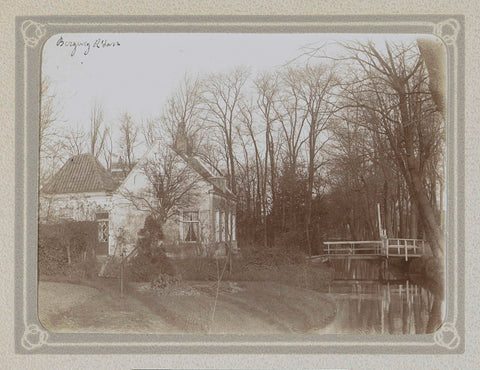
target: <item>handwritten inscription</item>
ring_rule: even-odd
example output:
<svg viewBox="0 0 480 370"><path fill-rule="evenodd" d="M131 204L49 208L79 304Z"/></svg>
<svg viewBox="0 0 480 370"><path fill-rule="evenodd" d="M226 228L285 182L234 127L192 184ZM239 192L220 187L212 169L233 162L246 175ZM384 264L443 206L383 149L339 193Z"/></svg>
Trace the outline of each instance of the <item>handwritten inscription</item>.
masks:
<svg viewBox="0 0 480 370"><path fill-rule="evenodd" d="M56 44L57 47L63 47L71 49L70 57L73 57L78 51L83 53L84 56L88 55L91 51L96 49L111 48L120 46L120 43L117 41L111 41L104 39L99 38L92 42L88 41L79 41L65 40L61 35Z"/></svg>

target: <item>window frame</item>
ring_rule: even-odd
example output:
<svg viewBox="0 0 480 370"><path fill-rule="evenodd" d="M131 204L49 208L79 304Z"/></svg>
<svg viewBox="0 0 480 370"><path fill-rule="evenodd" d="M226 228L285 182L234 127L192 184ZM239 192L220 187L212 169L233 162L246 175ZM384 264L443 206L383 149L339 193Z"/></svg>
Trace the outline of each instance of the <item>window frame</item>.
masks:
<svg viewBox="0 0 480 370"><path fill-rule="evenodd" d="M95 216L98 227L97 241L100 243L109 243L110 230L109 219L109 213L107 212L102 212L100 213L96 213L96 216ZM104 230L102 230L102 225L106 225ZM103 236L102 238L100 237Z"/></svg>
<svg viewBox="0 0 480 370"><path fill-rule="evenodd" d="M181 231L180 233L181 241L185 243L196 243L200 242L200 222L199 218L200 212L199 210L182 210L181 215L180 225ZM188 233L189 229L189 225L193 225L193 231L196 237L196 240L187 240ZM192 219L186 220L186 215L190 215L188 214L196 215L196 219Z"/></svg>

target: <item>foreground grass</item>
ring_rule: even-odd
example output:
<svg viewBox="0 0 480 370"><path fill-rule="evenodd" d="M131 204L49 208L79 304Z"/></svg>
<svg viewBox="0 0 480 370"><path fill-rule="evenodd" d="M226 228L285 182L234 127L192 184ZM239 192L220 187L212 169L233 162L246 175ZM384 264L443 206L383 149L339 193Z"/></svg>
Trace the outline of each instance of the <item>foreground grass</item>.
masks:
<svg viewBox="0 0 480 370"><path fill-rule="evenodd" d="M273 282L249 282L236 283L226 282L220 283L220 293L216 295L217 283L189 282L197 293L189 295L171 294L160 291L151 290L135 291L130 293L183 332L196 333L232 333L236 334L287 333L304 333L322 328L332 321L335 315L335 303L325 295L314 291L290 286Z"/></svg>
<svg viewBox="0 0 480 370"><path fill-rule="evenodd" d="M327 269L306 265L277 267L253 267L238 269L225 275L225 280L220 282L214 280L218 270L208 272L208 278L195 281L185 279L174 289L149 289L149 283L131 283L127 285L125 297L120 299L118 279L70 279L64 276L44 277L58 283L41 282L39 286L39 314L42 324L52 331L88 332L167 333L230 333L234 334L287 333L304 333L322 328L332 321L335 315L335 303L324 294L311 290L329 281L330 273Z"/></svg>
<svg viewBox="0 0 480 370"><path fill-rule="evenodd" d="M110 290L107 284L100 289L94 287L67 283L40 281L38 293L38 318L43 327L51 332L118 333L151 333L158 332L167 333L176 332L175 328L170 325L160 316L156 315L139 301L133 298L119 298L118 292Z"/></svg>
<svg viewBox="0 0 480 370"><path fill-rule="evenodd" d="M331 269L321 264L303 263L295 264L271 265L273 266L248 264L243 261L234 261L231 273L227 268L225 272L222 276L222 281L270 281L307 289L313 289L320 288L327 285L333 279L333 273ZM222 261L217 265L213 259L184 259L175 261L174 264L177 274L185 280L192 281L217 281L219 271L223 270Z"/></svg>

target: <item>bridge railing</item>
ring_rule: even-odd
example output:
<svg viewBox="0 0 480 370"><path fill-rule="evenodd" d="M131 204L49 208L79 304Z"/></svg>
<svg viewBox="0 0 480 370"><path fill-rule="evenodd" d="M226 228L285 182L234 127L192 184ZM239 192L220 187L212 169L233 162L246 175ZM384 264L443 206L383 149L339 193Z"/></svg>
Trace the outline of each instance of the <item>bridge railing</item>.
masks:
<svg viewBox="0 0 480 370"><path fill-rule="evenodd" d="M425 251L425 244L424 240L418 239L389 238L379 241L331 241L325 242L324 256L339 257L351 255L372 256L400 257L404 257L407 262L409 257L419 257L423 255ZM316 258L320 256L312 256Z"/></svg>
<svg viewBox="0 0 480 370"><path fill-rule="evenodd" d="M404 257L407 262L409 257L419 257L424 255L425 249L425 241L420 239L414 239L392 238L387 239L386 256L397 257Z"/></svg>
<svg viewBox="0 0 480 370"><path fill-rule="evenodd" d="M366 256L380 255L382 252L383 241L338 241L336 242L323 242L326 246L326 250L324 251L326 255L350 255L359 254Z"/></svg>

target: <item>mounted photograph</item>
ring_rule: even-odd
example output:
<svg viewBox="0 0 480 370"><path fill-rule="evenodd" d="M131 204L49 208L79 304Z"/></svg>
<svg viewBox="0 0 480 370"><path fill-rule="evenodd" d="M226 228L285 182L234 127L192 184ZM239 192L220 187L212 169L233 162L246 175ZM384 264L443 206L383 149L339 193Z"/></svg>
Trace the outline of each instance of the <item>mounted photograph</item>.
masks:
<svg viewBox="0 0 480 370"><path fill-rule="evenodd" d="M296 334L409 335L433 334L444 324L448 297L446 293L447 163L447 49L441 39L426 33L261 33L209 32L65 33L50 35L41 49L38 179L38 321L48 333L158 334Z"/></svg>

